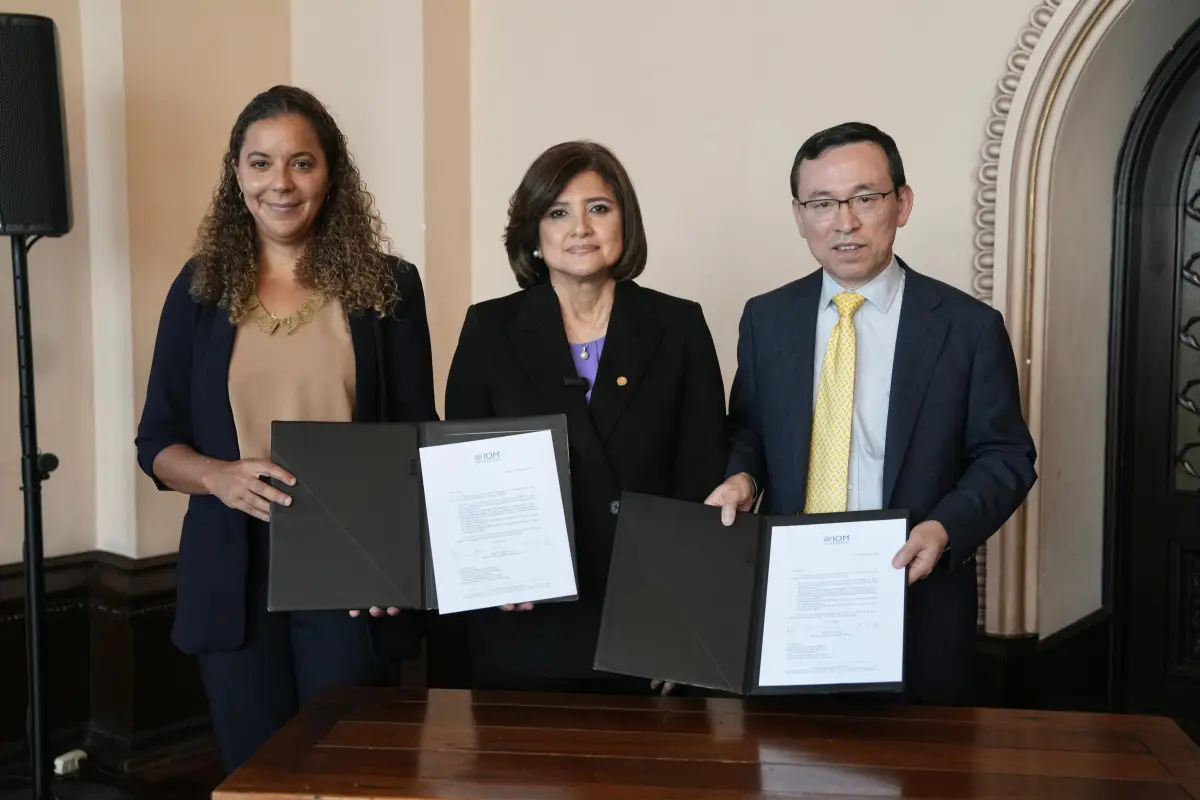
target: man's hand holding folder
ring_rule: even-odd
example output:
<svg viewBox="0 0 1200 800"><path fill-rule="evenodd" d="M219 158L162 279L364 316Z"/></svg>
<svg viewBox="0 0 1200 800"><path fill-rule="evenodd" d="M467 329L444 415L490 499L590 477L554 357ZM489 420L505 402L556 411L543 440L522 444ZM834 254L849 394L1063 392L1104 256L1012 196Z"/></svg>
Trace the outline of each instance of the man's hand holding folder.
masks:
<svg viewBox="0 0 1200 800"><path fill-rule="evenodd" d="M905 511L780 515L738 514L730 526L716 502L703 504L623 492L594 667L606 671L652 679L652 686L670 682L744 695L880 691L900 691L903 687L906 575L892 564L909 531ZM734 509L747 501L735 488L726 498Z"/></svg>
<svg viewBox="0 0 1200 800"><path fill-rule="evenodd" d="M935 520L927 520L915 526L905 544L897 552L893 560L893 566L897 569L908 569L907 581L909 585L930 575L948 546L949 536L943 525ZM725 481L712 492L704 504L722 507L721 520L727 526L732 525L738 512L749 512L753 506L756 495L753 479L746 473L738 473Z"/></svg>

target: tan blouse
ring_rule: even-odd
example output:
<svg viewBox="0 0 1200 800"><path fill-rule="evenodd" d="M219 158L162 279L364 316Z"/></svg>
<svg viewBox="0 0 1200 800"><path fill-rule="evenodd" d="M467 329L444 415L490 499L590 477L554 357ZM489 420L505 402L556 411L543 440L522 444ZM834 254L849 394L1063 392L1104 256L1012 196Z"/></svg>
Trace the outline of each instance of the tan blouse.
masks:
<svg viewBox="0 0 1200 800"><path fill-rule="evenodd" d="M355 404L355 359L348 321L339 300L315 296L288 318L275 318L253 297L247 316L238 324L229 369L228 391L242 458L269 459L272 421L352 421Z"/></svg>

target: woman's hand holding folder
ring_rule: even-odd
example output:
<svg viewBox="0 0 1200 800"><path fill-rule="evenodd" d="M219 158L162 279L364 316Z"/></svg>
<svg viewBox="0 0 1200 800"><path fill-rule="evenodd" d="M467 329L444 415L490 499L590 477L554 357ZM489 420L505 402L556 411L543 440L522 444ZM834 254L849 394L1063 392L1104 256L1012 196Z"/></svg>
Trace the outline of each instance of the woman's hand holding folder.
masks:
<svg viewBox="0 0 1200 800"><path fill-rule="evenodd" d="M385 610L379 607L372 606L367 613L374 617L379 617L385 614L389 616L396 616L400 614L401 610L395 607L389 607ZM350 616L357 617L362 613L360 609L353 609L349 611Z"/></svg>

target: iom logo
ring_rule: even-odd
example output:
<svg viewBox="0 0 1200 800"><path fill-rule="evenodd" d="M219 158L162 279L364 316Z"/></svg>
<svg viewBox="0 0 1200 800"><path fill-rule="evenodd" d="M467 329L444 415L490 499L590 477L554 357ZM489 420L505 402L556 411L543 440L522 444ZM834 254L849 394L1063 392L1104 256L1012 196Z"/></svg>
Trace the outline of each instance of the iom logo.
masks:
<svg viewBox="0 0 1200 800"><path fill-rule="evenodd" d="M830 544L845 543L849 542L851 538L849 534L840 534L836 535L825 536L823 540L825 544Z"/></svg>
<svg viewBox="0 0 1200 800"><path fill-rule="evenodd" d="M474 458L476 463L488 463L500 460L500 451L489 451L491 452L477 453Z"/></svg>

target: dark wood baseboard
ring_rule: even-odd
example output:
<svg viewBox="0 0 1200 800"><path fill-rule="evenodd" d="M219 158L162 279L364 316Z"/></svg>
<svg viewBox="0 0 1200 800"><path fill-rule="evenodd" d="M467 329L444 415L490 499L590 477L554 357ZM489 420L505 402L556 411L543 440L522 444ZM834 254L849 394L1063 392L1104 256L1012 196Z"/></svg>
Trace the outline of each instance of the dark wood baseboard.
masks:
<svg viewBox="0 0 1200 800"><path fill-rule="evenodd" d="M46 560L45 683L52 755L78 747L87 750L92 767L109 774L132 774L157 769L179 758L208 758L212 748L204 694L194 660L176 650L169 640L174 608L175 556L135 560L98 551ZM976 652L977 704L996 707L1114 712L1111 665L1112 619L1100 612L1047 639L980 636ZM25 755L26 696L23 568L19 565L0 566L0 682L6 700L0 704L0 763L20 763ZM404 665L404 685L464 688L470 684L469 656L461 619L448 619L431 634L423 659Z"/></svg>
<svg viewBox="0 0 1200 800"><path fill-rule="evenodd" d="M44 633L44 692L51 757L74 748L83 748L96 768L123 773L136 763L208 734L207 707L195 660L179 652L169 641L175 601L175 556L135 560L103 552L89 552L45 560L46 607ZM28 705L25 646L24 572L22 564L0 566L0 663L0 686L4 686L5 702L0 704L0 763L19 763L27 758L26 722Z"/></svg>
<svg viewBox="0 0 1200 800"><path fill-rule="evenodd" d="M1086 617L1057 633L1044 639L1033 636L997 637L980 634L976 651L977 703L984 706L1053 710L1067 710L1108 713L1117 710L1112 683L1112 618L1108 612L1102 610Z"/></svg>

